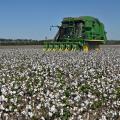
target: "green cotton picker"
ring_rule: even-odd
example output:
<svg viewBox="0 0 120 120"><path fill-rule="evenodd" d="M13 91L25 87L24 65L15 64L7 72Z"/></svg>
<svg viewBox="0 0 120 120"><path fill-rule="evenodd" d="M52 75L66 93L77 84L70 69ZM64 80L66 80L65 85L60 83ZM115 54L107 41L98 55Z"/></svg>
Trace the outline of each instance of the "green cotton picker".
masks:
<svg viewBox="0 0 120 120"><path fill-rule="evenodd" d="M62 22L61 21L61 26L50 26L53 27L58 27L59 30L58 31L56 35L53 40L49 42L45 41L44 45L44 49L47 50L78 50L82 50L86 52L91 49L98 49L100 44L105 44L105 43L107 39L106 34L103 23L101 22L96 18L89 16L83 16L79 17L68 17L64 18Z"/></svg>

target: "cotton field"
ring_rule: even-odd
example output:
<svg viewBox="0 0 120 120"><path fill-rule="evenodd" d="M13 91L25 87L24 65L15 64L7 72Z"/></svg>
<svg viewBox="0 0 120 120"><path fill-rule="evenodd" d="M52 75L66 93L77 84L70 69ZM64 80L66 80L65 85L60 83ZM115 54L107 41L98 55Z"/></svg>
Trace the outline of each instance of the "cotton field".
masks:
<svg viewBox="0 0 120 120"><path fill-rule="evenodd" d="M45 52L41 49L35 48L14 48L0 49L0 120L120 120L120 47L116 48L102 48L98 51L92 50L87 53L80 51L70 51L66 52L64 51L58 52L50 51Z"/></svg>

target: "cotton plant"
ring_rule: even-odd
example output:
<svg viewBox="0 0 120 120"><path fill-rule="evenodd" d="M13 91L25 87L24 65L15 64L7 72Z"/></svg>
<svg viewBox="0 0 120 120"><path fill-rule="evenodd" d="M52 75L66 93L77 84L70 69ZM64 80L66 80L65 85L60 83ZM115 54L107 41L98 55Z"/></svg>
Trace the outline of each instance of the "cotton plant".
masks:
<svg viewBox="0 0 120 120"><path fill-rule="evenodd" d="M51 119L56 120L84 120L88 119L91 120L96 118L100 120L112 119L116 120L120 119L120 49L112 48L102 48L98 51L92 50L87 53L80 51L70 51L66 52L62 51L54 52L55 51L45 52L40 49L22 49L18 48L16 49L0 49L0 115L2 119L24 119L29 120L38 119L47 120Z"/></svg>

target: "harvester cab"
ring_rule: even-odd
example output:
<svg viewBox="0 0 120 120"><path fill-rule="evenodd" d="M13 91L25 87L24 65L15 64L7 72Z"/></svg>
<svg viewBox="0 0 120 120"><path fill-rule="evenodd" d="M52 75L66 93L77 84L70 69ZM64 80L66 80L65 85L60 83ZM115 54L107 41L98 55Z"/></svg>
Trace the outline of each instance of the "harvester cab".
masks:
<svg viewBox="0 0 120 120"><path fill-rule="evenodd" d="M104 44L107 39L106 36L106 32L105 32L103 23L102 23L96 18L88 16L83 16L81 17L70 17L64 18L62 22L61 21L61 26L50 26L53 27L58 27L59 30L55 36L53 41L49 42L46 41L44 46L46 50L78 50L83 49L86 53L89 49L98 48L100 44Z"/></svg>

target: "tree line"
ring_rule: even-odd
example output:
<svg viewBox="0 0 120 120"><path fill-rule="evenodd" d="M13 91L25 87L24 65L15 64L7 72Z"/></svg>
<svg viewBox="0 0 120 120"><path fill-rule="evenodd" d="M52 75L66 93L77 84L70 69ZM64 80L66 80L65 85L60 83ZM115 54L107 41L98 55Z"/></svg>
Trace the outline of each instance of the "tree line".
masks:
<svg viewBox="0 0 120 120"><path fill-rule="evenodd" d="M0 45L43 45L45 41L53 41L51 40L39 40L25 39L0 39ZM106 44L109 45L118 45L119 44L120 46L120 40L107 40Z"/></svg>
<svg viewBox="0 0 120 120"><path fill-rule="evenodd" d="M43 45L44 44L44 40L39 40L25 39L0 39L0 45Z"/></svg>

